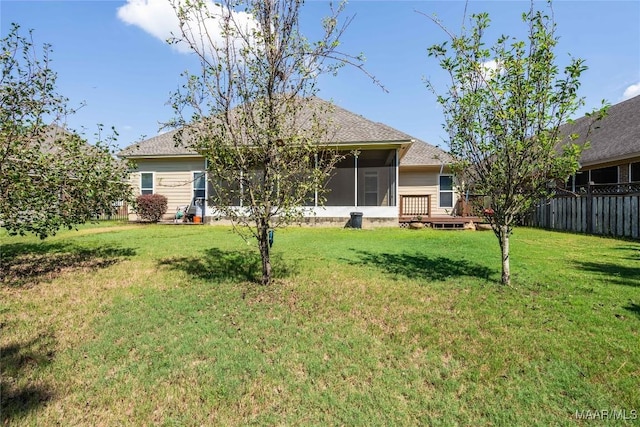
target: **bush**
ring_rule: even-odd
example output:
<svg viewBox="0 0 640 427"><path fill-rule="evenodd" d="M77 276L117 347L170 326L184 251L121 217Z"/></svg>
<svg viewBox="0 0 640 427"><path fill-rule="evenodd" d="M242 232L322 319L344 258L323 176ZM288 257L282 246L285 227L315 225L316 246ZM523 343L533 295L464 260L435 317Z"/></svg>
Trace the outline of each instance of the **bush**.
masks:
<svg viewBox="0 0 640 427"><path fill-rule="evenodd" d="M168 202L165 196L158 194L151 194L147 195L141 195L136 198L136 212L141 219L153 222L158 222L167 211Z"/></svg>

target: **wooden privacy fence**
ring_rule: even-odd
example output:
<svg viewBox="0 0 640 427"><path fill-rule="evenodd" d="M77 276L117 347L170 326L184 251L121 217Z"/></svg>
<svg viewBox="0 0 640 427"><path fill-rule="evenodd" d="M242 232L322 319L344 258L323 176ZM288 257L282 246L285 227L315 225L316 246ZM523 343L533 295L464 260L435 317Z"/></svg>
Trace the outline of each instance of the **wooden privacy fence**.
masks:
<svg viewBox="0 0 640 427"><path fill-rule="evenodd" d="M526 225L550 229L600 235L640 239L640 184L602 185L591 185L586 187L582 193L557 196L550 199L541 200L535 210L525 221Z"/></svg>

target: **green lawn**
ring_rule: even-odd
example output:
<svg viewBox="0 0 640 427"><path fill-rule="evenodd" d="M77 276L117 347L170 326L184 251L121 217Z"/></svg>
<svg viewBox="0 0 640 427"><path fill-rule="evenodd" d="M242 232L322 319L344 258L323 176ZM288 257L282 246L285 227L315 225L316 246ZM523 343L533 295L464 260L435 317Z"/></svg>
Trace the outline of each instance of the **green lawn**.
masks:
<svg viewBox="0 0 640 427"><path fill-rule="evenodd" d="M294 227L276 232L273 254L278 278L273 286L263 287L251 282L260 275L260 263L252 242L245 242L225 227L146 225L112 225L61 233L47 240L1 235L0 342L2 422L14 425L383 425L562 425L635 424L640 414L640 243L517 228L512 241L513 287L500 286L499 246L491 232L386 229L358 230Z"/></svg>

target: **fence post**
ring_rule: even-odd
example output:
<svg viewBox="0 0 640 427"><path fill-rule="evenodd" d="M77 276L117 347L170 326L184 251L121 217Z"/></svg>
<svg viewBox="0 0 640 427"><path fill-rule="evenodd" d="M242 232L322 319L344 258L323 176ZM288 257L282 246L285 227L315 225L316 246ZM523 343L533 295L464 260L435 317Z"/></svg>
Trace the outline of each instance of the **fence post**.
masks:
<svg viewBox="0 0 640 427"><path fill-rule="evenodd" d="M551 226L552 222L551 219L551 199L547 197L545 197L544 202L545 212L545 216L544 223L543 227L549 229L553 228Z"/></svg>
<svg viewBox="0 0 640 427"><path fill-rule="evenodd" d="M593 221L592 217L593 209L593 197L592 193L591 180L587 184L587 191L586 222L586 234L593 234Z"/></svg>

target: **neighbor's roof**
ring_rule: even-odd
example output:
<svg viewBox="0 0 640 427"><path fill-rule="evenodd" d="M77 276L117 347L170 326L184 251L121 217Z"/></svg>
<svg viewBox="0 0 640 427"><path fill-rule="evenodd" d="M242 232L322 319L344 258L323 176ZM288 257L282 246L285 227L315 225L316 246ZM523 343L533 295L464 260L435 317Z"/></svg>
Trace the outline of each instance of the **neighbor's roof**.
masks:
<svg viewBox="0 0 640 427"><path fill-rule="evenodd" d="M448 155L443 151L422 141L417 140L411 136L379 122L374 122L338 106L332 104L329 110L332 129L329 143L333 144L346 145L362 143L401 143L408 144L415 141L401 162L404 166L406 162L411 165L419 165L442 164L441 158ZM174 138L177 132L174 130L139 142L123 149L117 156L122 157L131 157L135 158L152 157L192 156L198 155L195 151L180 144L177 147ZM319 102L325 106L330 105L328 102L315 97L313 102Z"/></svg>
<svg viewBox="0 0 640 427"><path fill-rule="evenodd" d="M590 142L590 148L583 152L581 158L581 166L589 166L602 163L619 161L629 158L640 157L640 95L614 105L609 108L607 117L597 122L591 132L586 139ZM565 136L575 132L581 136L576 143L584 143L590 121L590 117L582 117L573 123L565 125L560 129Z"/></svg>

